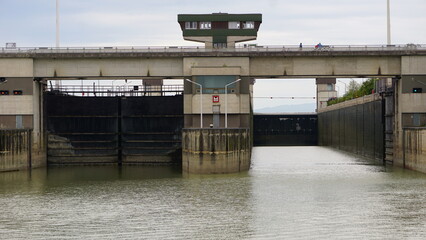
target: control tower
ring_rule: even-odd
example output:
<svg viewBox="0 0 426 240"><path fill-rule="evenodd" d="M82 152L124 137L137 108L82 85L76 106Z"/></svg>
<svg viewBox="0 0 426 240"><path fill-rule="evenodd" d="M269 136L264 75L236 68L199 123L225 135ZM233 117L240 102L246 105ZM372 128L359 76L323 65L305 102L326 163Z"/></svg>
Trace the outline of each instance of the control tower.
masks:
<svg viewBox="0 0 426 240"><path fill-rule="evenodd" d="M257 33L262 22L262 14L239 14L217 13L210 14L178 14L178 21L182 30L184 39L186 40L204 43L206 48L230 48L235 47L235 43L253 40L257 39Z"/></svg>

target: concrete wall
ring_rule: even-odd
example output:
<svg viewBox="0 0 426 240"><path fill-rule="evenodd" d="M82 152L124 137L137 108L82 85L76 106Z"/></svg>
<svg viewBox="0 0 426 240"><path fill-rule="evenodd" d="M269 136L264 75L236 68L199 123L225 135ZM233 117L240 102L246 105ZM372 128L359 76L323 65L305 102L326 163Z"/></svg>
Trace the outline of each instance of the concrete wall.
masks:
<svg viewBox="0 0 426 240"><path fill-rule="evenodd" d="M31 167L31 130L0 130L0 172L5 171L12 171L26 169Z"/></svg>
<svg viewBox="0 0 426 240"><path fill-rule="evenodd" d="M249 170L251 159L251 146L250 133L249 129L184 129L182 139L183 139L182 148L183 153L182 164L183 172L189 173L202 174L229 173L241 172Z"/></svg>
<svg viewBox="0 0 426 240"><path fill-rule="evenodd" d="M404 129L404 144L403 148L404 150L403 157L403 161L404 167L410 169L426 173L426 128L420 129Z"/></svg>
<svg viewBox="0 0 426 240"><path fill-rule="evenodd" d="M381 98L377 95L372 95L333 105L322 110L318 114L319 145L325 146L329 146L357 154L382 160L384 156L384 137L383 108Z"/></svg>

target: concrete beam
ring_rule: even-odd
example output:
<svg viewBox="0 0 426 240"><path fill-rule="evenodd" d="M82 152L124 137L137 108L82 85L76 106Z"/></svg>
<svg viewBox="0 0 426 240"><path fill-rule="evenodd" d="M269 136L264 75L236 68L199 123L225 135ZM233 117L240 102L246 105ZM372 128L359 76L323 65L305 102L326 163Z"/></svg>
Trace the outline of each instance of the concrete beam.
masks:
<svg viewBox="0 0 426 240"><path fill-rule="evenodd" d="M0 77L33 77L33 59L29 58L0 58Z"/></svg>
<svg viewBox="0 0 426 240"><path fill-rule="evenodd" d="M419 74L426 75L426 56L403 56L401 57L402 61L402 65L401 63L402 68L401 71L402 75L417 75Z"/></svg>
<svg viewBox="0 0 426 240"><path fill-rule="evenodd" d="M265 57L251 58L250 63L250 75L254 77L261 77L280 76L287 77L292 76L296 77L333 76L376 76L399 75L401 71L401 62L400 57L395 57L391 56L387 57L379 57L374 57L289 57L285 58L281 57Z"/></svg>
<svg viewBox="0 0 426 240"><path fill-rule="evenodd" d="M241 67L237 66L238 67L192 67L191 70L191 75L194 76L208 76L206 75L214 76L218 75L219 72L221 76L222 75L227 75L240 76L241 74Z"/></svg>
<svg viewBox="0 0 426 240"><path fill-rule="evenodd" d="M228 69L226 68L234 69L238 68L241 69L239 75L244 76L248 76L250 71L249 68L250 67L249 58L235 57L219 57L215 58L202 57L198 58L183 58L183 66L184 70L183 71L185 76L193 76L193 69L200 68L221 68ZM227 75L220 73L216 72L214 75ZM201 72L194 72L198 74ZM231 74L234 75L236 74Z"/></svg>
<svg viewBox="0 0 426 240"><path fill-rule="evenodd" d="M260 78L313 77L382 77L406 75L417 75L426 74L426 56L415 55L411 56L403 55L399 52L375 54L351 52L278 52L258 51L255 47L254 52L210 51L194 49L194 52L146 53L73 53L50 53L46 55L32 55L28 53L21 58L15 57L0 57L0 77L17 77L66 78L128 78L147 77L172 78L189 77L195 74L203 74L195 68L222 68L226 70L234 68L240 68L240 76L248 76Z"/></svg>
<svg viewBox="0 0 426 240"><path fill-rule="evenodd" d="M39 59L35 60L34 65L35 70L34 73L35 77L61 78L84 77L96 77L100 78L105 77L176 77L183 76L183 60L180 58L145 58L137 59L133 58L113 59L92 59L82 58L80 59Z"/></svg>

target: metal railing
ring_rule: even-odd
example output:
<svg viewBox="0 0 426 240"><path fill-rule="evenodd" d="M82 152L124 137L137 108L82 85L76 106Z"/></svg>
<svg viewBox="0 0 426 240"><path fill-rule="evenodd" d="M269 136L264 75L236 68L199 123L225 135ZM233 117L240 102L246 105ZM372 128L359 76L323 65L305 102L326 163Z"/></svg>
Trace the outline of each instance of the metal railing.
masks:
<svg viewBox="0 0 426 240"><path fill-rule="evenodd" d="M93 97L103 97L126 96L170 96L179 95L183 93L183 85L168 85L156 86L134 85L119 85L115 86L111 85L62 85L58 87L56 86L50 86L45 90L48 92L59 94L76 96Z"/></svg>
<svg viewBox="0 0 426 240"><path fill-rule="evenodd" d="M360 51L383 51L426 50L426 44L407 44L385 45L322 45L322 47L317 47L313 45L305 45L301 47L298 45L262 45L245 44L232 48L210 48L190 46L167 46L159 47L155 46L147 47L133 47L129 46L113 47L63 47L59 48L53 47L29 47L7 48L4 47L0 48L0 53L29 53L33 54L62 53L195 53L224 52L239 52L243 53L256 52L294 52L333 51L341 51L345 52Z"/></svg>

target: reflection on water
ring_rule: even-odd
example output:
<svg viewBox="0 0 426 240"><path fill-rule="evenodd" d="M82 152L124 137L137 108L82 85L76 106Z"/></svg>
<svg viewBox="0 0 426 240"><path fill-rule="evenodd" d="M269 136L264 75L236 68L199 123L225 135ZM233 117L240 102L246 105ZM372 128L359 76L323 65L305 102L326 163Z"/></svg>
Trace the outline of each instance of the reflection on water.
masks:
<svg viewBox="0 0 426 240"><path fill-rule="evenodd" d="M372 161L326 148L318 147L261 147L253 149L252 169L247 173L224 175L182 175L180 169L164 166L127 166L120 168L112 166L94 167L55 167L24 172L0 173L0 239L17 239L21 238L36 239L106 239L253 239L314 238L365 238L396 239L403 238L422 239L426 234L426 175L406 170L381 166Z"/></svg>

